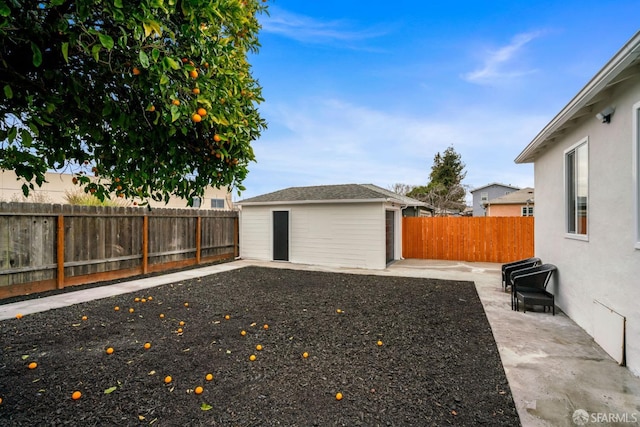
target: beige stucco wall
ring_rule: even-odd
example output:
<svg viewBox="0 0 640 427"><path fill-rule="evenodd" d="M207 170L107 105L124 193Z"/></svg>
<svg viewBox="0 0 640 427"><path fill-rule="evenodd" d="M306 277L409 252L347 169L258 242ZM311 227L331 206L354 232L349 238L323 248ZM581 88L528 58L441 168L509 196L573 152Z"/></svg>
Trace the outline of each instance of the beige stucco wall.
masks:
<svg viewBox="0 0 640 427"><path fill-rule="evenodd" d="M562 139L543 152L535 162L536 220L535 233L536 255L545 262L557 265L559 273L549 289L555 294L558 306L598 341L602 335L602 327L609 328L604 334L621 334L619 328L607 324L596 315L597 303L609 307L612 317L617 313L626 318L626 361L631 371L640 376L640 284L640 250L635 248L635 216L632 156L632 105L640 101L640 76L615 87L610 95L594 106L593 113L582 117L575 128L570 129ZM589 149L588 240L578 240L565 235L564 150L588 136ZM612 104L616 109L609 125L595 118L595 113Z"/></svg>
<svg viewBox="0 0 640 427"><path fill-rule="evenodd" d="M503 217L522 216L522 209L521 209L523 205L501 205L489 205L487 208L487 216L494 217Z"/></svg>
<svg viewBox="0 0 640 427"><path fill-rule="evenodd" d="M72 181L73 175L69 174L51 173L46 174L46 181L41 188L34 184L36 190L32 190L28 199L24 198L21 187L24 181L18 181L14 171L0 171L0 201L33 202L67 204L66 192L74 193L83 191L80 187L73 184ZM201 203L201 209L211 209L211 199L224 199L225 210L231 210L233 207L231 195L226 188L217 189L209 186L205 191L203 199ZM167 203L149 200L150 206L160 208L187 208L187 201L176 197L174 197ZM127 202L120 199L113 199L126 204Z"/></svg>

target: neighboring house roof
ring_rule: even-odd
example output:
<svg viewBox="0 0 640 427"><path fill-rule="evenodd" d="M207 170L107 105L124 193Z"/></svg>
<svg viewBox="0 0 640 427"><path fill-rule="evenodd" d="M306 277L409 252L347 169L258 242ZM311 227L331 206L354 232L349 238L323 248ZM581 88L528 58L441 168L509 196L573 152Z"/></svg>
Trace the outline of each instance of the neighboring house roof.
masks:
<svg viewBox="0 0 640 427"><path fill-rule="evenodd" d="M534 200L534 189L530 187L527 187L522 189L488 201L488 205L500 205L515 204L520 205L529 204L533 204Z"/></svg>
<svg viewBox="0 0 640 427"><path fill-rule="evenodd" d="M584 116L595 116L598 111L594 110L593 106L604 99L599 94L613 86L639 74L640 54L640 30L616 53L613 57L560 112L552 119L515 159L515 163L527 163L534 162L538 155L569 129L576 125L577 120Z"/></svg>
<svg viewBox="0 0 640 427"><path fill-rule="evenodd" d="M496 186L513 189L514 190L519 190L519 187L516 187L509 185L508 185L495 182L470 190L470 194L480 190L491 187Z"/></svg>
<svg viewBox="0 0 640 427"><path fill-rule="evenodd" d="M393 202L409 206L427 206L427 204L409 197L400 195L371 184L343 184L341 185L331 185L300 187L292 187L266 194L246 199L236 202L237 205L253 205L280 204L284 202L291 204L316 203L338 202L343 203L372 202L376 201L383 202Z"/></svg>

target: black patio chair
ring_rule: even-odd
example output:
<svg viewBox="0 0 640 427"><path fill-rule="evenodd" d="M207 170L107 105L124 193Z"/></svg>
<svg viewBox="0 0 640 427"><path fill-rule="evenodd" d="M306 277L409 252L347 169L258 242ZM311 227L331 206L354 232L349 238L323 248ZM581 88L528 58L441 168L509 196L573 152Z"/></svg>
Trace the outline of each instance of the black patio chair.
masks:
<svg viewBox="0 0 640 427"><path fill-rule="evenodd" d="M510 276L513 271L525 268L533 267L542 264L540 258L534 257L529 258L507 263L502 265L502 287L506 293L507 287L511 286Z"/></svg>
<svg viewBox="0 0 640 427"><path fill-rule="evenodd" d="M518 311L519 307L518 293L522 294L523 306L526 302L527 296L532 299L543 300L550 300L553 305L554 301L553 295L547 292L546 288L553 274L558 268L552 264L544 264L536 266L517 270L510 273L511 291L511 297L512 309ZM541 305L552 305L550 304L538 304Z"/></svg>

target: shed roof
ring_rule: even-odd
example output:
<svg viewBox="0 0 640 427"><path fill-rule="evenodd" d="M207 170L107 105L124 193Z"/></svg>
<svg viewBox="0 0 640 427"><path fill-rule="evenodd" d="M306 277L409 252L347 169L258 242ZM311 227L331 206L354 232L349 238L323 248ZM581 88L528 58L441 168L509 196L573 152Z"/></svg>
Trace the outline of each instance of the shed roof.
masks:
<svg viewBox="0 0 640 427"><path fill-rule="evenodd" d="M586 85L539 133L515 159L515 163L533 163L540 153L556 142L559 137L577 124L580 118L585 116L594 117L598 111L594 109L594 105L604 100L601 93L632 77L637 77L640 73L640 30L632 37Z"/></svg>
<svg viewBox="0 0 640 427"><path fill-rule="evenodd" d="M331 185L296 187L292 187L258 196L238 201L236 205L257 205L290 203L294 204L339 202L344 203L349 202L353 203L372 202L395 202L403 205L414 206L427 206L426 203L404 196L400 195L371 184L341 184L339 185Z"/></svg>
<svg viewBox="0 0 640 427"><path fill-rule="evenodd" d="M534 196L534 189L530 187L527 187L522 189L488 201L488 205L495 205L500 204L504 205L509 204L524 204L528 203L533 204Z"/></svg>

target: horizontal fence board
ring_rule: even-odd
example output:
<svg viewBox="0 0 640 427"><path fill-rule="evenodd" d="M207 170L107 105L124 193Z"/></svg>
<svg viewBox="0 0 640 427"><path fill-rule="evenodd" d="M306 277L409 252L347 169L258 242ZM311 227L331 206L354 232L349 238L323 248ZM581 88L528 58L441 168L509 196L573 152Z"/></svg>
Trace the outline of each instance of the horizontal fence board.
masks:
<svg viewBox="0 0 640 427"><path fill-rule="evenodd" d="M68 286L126 277L143 273L143 262L149 262L148 273L233 258L237 250L237 212L190 209L164 209L93 207L62 205L0 202L0 298ZM148 256L144 261L143 244L146 225L148 236ZM62 237L62 246L58 248L58 237ZM58 254L64 254L64 260L58 260Z"/></svg>
<svg viewBox="0 0 640 427"><path fill-rule="evenodd" d="M404 258L451 260L475 262L484 262L505 263L534 256L534 217L403 217L403 234L402 253Z"/></svg>

